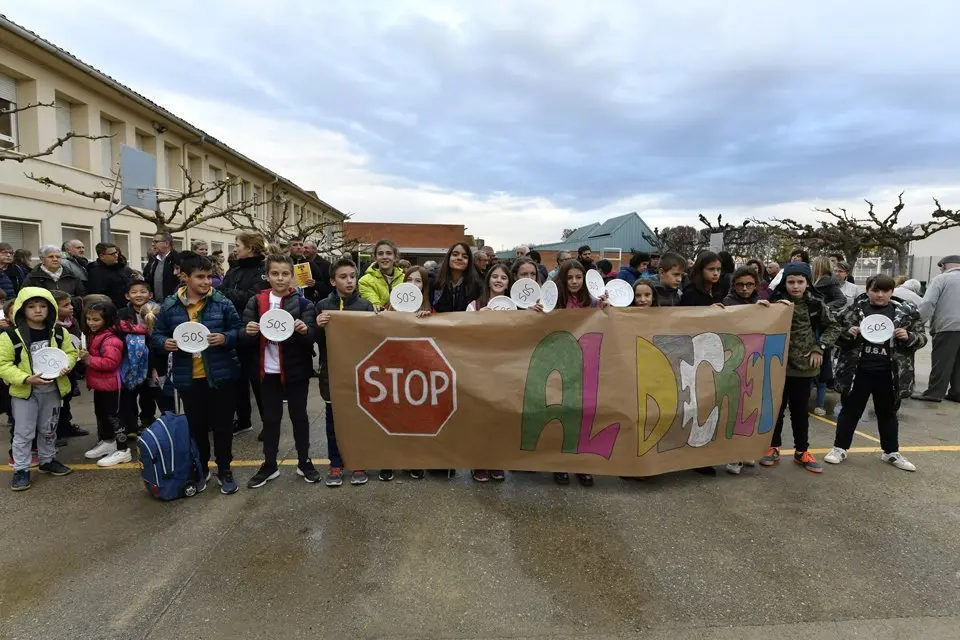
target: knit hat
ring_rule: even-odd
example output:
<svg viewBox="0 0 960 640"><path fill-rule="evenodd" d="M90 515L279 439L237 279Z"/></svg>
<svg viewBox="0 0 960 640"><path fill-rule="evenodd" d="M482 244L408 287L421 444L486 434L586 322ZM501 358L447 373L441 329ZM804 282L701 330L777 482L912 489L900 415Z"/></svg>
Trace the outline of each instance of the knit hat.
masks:
<svg viewBox="0 0 960 640"><path fill-rule="evenodd" d="M791 262L783 267L783 280L784 282L789 275L803 275L808 281L812 281L812 272L809 264L802 262Z"/></svg>

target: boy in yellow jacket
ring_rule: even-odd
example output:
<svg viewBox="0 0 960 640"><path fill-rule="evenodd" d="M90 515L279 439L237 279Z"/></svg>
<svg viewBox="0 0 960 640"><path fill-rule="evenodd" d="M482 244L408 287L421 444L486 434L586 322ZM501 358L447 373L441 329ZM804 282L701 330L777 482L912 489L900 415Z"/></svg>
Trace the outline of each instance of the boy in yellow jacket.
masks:
<svg viewBox="0 0 960 640"><path fill-rule="evenodd" d="M55 459L56 430L62 398L72 390L67 374L76 364L78 351L64 329L56 324L58 316L56 300L48 290L37 287L25 287L20 292L11 310L13 326L0 334L0 378L10 386L11 406L15 422L13 444L14 472L11 488L16 491L28 490L31 485L29 467L31 459L31 442L36 435L40 472L58 476L68 475L72 470ZM58 348L67 356L67 364L55 380L46 379L34 373L33 364L34 354L46 347Z"/></svg>

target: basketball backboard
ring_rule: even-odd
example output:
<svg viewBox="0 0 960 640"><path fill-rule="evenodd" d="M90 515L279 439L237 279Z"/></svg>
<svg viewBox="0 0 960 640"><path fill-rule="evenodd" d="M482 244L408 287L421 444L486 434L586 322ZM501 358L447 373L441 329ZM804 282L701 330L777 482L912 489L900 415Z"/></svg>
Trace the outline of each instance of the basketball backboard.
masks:
<svg viewBox="0 0 960 640"><path fill-rule="evenodd" d="M156 160L155 156L130 146L121 144L120 149L121 203L123 205L152 211L157 209Z"/></svg>

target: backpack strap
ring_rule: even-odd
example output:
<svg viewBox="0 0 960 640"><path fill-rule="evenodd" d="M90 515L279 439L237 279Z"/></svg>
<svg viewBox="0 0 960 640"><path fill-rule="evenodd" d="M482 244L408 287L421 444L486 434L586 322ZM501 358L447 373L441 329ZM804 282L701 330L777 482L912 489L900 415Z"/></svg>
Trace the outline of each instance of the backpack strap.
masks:
<svg viewBox="0 0 960 640"><path fill-rule="evenodd" d="M14 358L13 365L18 368L22 360L23 346L23 342L21 337L15 327L11 327L3 330L10 338L14 354Z"/></svg>

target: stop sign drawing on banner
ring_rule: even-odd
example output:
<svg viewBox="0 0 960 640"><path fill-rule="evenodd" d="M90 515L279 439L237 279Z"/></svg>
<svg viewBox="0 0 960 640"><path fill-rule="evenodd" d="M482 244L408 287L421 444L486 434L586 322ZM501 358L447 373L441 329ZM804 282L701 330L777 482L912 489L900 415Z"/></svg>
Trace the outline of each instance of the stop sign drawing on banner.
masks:
<svg viewBox="0 0 960 640"><path fill-rule="evenodd" d="M387 338L356 366L356 383L358 404L388 435L436 436L457 409L456 373L432 338Z"/></svg>

